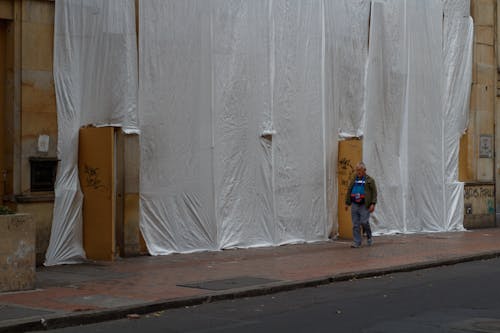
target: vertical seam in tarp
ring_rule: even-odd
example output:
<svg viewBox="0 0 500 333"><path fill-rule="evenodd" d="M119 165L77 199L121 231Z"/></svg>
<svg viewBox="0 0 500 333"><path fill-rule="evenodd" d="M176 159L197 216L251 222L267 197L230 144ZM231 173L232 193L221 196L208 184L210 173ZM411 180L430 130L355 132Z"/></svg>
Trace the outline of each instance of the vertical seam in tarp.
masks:
<svg viewBox="0 0 500 333"><path fill-rule="evenodd" d="M214 208L213 215L215 226L215 237L214 241L216 242L215 247L220 250L221 246L221 242L219 230L220 229L218 215L218 202L216 193L215 160L214 156L215 154L215 141L216 117L214 116L215 108L215 74L214 53L213 46L214 42L212 1L210 1L208 6L209 18L209 27L210 31L209 46L210 50L209 54L210 74L211 93L210 94L210 107L211 129L211 154L210 152L211 160L212 191L213 199L213 206Z"/></svg>
<svg viewBox="0 0 500 333"><path fill-rule="evenodd" d="M446 170L447 166L447 158L446 149L447 139L445 131L446 111L445 107L446 107L445 99L441 93L441 157L442 161L441 165L442 187L442 199L443 204L441 208L442 210L442 221L446 230L448 227L448 203L449 199L447 197L448 190L447 189L447 174ZM442 8L441 19L441 61L442 67L441 80L440 85L443 93L447 92L445 89L446 77L444 69L445 65L444 61L445 59L444 48L445 42L444 11L444 4Z"/></svg>
<svg viewBox="0 0 500 333"><path fill-rule="evenodd" d="M326 124L326 105L325 82L325 71L326 67L325 63L326 59L326 41L325 37L326 33L325 16L325 5L323 0L321 3L321 23L322 27L321 56L321 90L322 112L322 117L323 143L323 157L324 179L323 187L324 191L324 217L326 220L325 227L331 229L332 226L329 225L330 220L329 216L330 216L328 209L328 174L327 163Z"/></svg>
<svg viewBox="0 0 500 333"><path fill-rule="evenodd" d="M270 25L269 29L270 35L269 49L270 57L269 55L270 79L270 100L270 110L271 128L275 133L274 118L274 94L275 72L275 23L273 13L273 0L269 0L268 5L268 14ZM277 228L278 224L277 218L276 197L275 192L276 186L275 163L275 138L272 137L271 144L271 171L272 195L273 225L273 232L272 239L274 244L276 244L278 239L277 234Z"/></svg>
<svg viewBox="0 0 500 333"><path fill-rule="evenodd" d="M406 56L406 82L404 108L402 135L401 143L405 146L401 154L404 155L404 162L401 166L401 176L403 185L402 187L403 203L402 201L403 209L403 232L407 232L407 204L408 196L408 175L407 171L408 165L408 136L407 138L408 130L408 101L409 81L410 59L409 45L410 41L408 34L407 9L407 3L408 2L404 1L403 9L404 27L405 49L407 53ZM401 162L401 156L400 159Z"/></svg>

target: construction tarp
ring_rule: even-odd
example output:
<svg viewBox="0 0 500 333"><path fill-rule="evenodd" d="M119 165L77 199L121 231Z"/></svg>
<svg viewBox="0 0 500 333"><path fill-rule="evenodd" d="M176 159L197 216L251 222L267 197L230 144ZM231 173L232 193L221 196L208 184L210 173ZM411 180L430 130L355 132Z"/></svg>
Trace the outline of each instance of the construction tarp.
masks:
<svg viewBox="0 0 500 333"><path fill-rule="evenodd" d="M137 56L134 0L63 0L55 3L54 58L54 72L57 106L58 132L58 154L59 162L55 187L55 198L52 229L45 265L63 264L79 262L86 256L82 247L82 211L83 197L80 187L78 175L78 139L80 127L88 125L103 126L118 126L128 133L138 132L137 115Z"/></svg>
<svg viewBox="0 0 500 333"><path fill-rule="evenodd" d="M148 1L140 2L140 48L141 200L141 229L151 254L160 254L237 247L264 246L326 239L330 226L327 220L326 188L325 111L325 14L322 1L308 2L266 1Z"/></svg>
<svg viewBox="0 0 500 333"><path fill-rule="evenodd" d="M375 231L382 233L463 230L463 183L458 182L458 157L459 139L466 127L471 83L473 24L468 11L469 1L372 1L370 28L370 44L368 60L365 107L366 111L366 123L364 131L363 152L364 158L379 186L379 201L374 217L381 222L376 225Z"/></svg>
<svg viewBox="0 0 500 333"><path fill-rule="evenodd" d="M56 2L55 70L60 132L58 153L62 161L56 189L56 206L48 263L63 262L83 255L79 237L81 194L78 187L75 146L79 127L86 124L121 126L132 131L140 130L140 227L151 255L240 247L250 247L325 240L336 227L337 178L336 173L338 139L363 137L363 157L379 188L376 233L461 230L462 226L463 184L457 181L458 141L466 126L471 75L472 25L467 0L340 0L336 1L240 0L143 0L138 3L139 41L136 49L133 1L61 1ZM135 104L138 99L139 121L135 117ZM63 188L72 194L61 196Z"/></svg>
<svg viewBox="0 0 500 333"><path fill-rule="evenodd" d="M362 137L365 119L365 85L366 69L368 53L371 1L363 0L336 0L334 1L325 1L327 17L327 45L331 46L332 52L327 57L327 62L332 64L333 69L331 86L329 86L333 113L338 116L338 135L342 138Z"/></svg>
<svg viewBox="0 0 500 333"><path fill-rule="evenodd" d="M335 182L332 158L336 153L335 143L338 137L364 137L364 158L380 186L380 202L375 217L382 222L374 229L379 233L457 230L462 228L462 206L463 186L453 175L457 168L458 140L464 128L470 84L471 20L463 2L423 1L241 1L141 1L140 73L141 79L141 120L142 178L148 182L141 182L142 228L151 252L157 254L205 249L270 245L322 239L336 210L329 195L337 189L328 182ZM190 119L190 126L177 126L179 113ZM176 172L186 172L193 167L192 176L175 177ZM156 137L169 135L165 145L158 145ZM159 162L152 156L177 157ZM159 187L162 179L178 182ZM189 179L196 180L194 187L186 188ZM191 98L195 93L204 99L197 98L195 107ZM190 237L194 229L202 238ZM172 49L170 40L180 41ZM451 22L452 15L461 19Z"/></svg>
<svg viewBox="0 0 500 333"><path fill-rule="evenodd" d="M444 39L443 54L443 69L444 89L443 93L444 117L444 132L443 153L445 157L444 172L445 196L447 219L444 225L444 230L463 229L464 203L464 184L458 181L458 165L460 138L464 133L468 125L469 105L469 100L472 82L472 62L474 31L474 25L470 13L470 0L445 0L444 7L443 35Z"/></svg>

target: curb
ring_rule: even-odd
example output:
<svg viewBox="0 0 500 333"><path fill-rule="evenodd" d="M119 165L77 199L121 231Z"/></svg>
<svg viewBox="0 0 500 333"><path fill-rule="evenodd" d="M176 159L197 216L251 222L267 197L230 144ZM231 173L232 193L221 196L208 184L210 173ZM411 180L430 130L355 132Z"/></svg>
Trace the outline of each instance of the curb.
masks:
<svg viewBox="0 0 500 333"><path fill-rule="evenodd" d="M394 266L381 269L366 270L344 273L312 279L296 281L284 281L213 293L206 295L168 299L102 310L89 311L76 313L55 314L43 317L38 316L19 319L7 320L0 322L0 332L40 331L44 330L97 323L111 320L124 319L129 314L145 314L165 310L197 305L219 301L249 297L253 297L317 286L356 279L385 275L402 272L406 272L473 261L490 259L500 257L500 251L492 251L477 254L444 259L436 259L428 261L404 265Z"/></svg>

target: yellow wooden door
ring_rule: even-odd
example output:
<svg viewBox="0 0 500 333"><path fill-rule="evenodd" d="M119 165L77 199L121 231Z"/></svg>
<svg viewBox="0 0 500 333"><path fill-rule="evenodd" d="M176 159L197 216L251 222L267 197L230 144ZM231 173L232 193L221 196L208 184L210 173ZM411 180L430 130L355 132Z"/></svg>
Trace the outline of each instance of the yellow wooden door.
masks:
<svg viewBox="0 0 500 333"><path fill-rule="evenodd" d="M114 127L87 127L80 129L79 142L79 176L82 190L84 195L83 210L83 245L88 259L97 260L114 260L116 248L115 223L115 207L116 203L115 192L115 184Z"/></svg>
<svg viewBox="0 0 500 333"><path fill-rule="evenodd" d="M339 238L346 239L352 239L352 227L350 209L345 210L345 198L347 191L349 181L355 171L355 167L358 162L362 160L362 141L357 139L350 140L339 141L338 162L337 174L338 184L338 210Z"/></svg>

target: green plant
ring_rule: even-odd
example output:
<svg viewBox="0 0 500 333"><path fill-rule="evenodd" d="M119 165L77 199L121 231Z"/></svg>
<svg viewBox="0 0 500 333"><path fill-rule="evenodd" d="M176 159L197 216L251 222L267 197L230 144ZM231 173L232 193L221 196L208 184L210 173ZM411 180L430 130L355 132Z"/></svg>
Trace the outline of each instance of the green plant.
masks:
<svg viewBox="0 0 500 333"><path fill-rule="evenodd" d="M14 214L14 210L13 212L9 207L5 206L0 206L0 215L3 215Z"/></svg>

